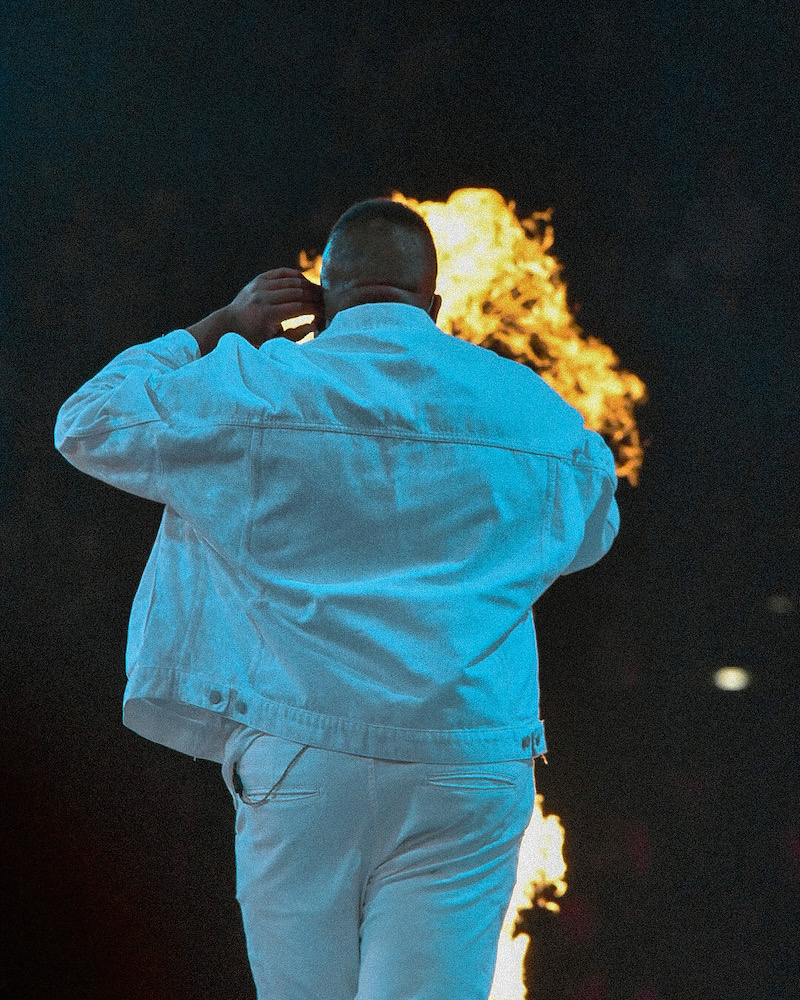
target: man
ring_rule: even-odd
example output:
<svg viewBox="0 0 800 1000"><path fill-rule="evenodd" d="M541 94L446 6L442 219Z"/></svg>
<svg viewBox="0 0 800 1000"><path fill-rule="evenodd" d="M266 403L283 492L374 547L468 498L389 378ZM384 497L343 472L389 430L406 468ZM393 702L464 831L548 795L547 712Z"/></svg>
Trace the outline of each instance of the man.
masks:
<svg viewBox="0 0 800 1000"><path fill-rule="evenodd" d="M500 926L513 889L519 842L533 809L533 758L544 752L531 605L559 575L591 565L607 551L618 529L613 458L598 435L532 371L437 329L436 250L425 222L408 208L384 199L356 204L336 223L324 252L321 290L296 270L280 269L257 276L229 305L187 328L123 352L63 405L56 427L56 447L77 467L122 489L165 504L163 520L133 606L129 632L124 723L145 737L197 757L219 761L236 806L237 891L259 1000L411 1000L486 1000L491 982ZM284 334L281 322L305 315L314 320Z"/></svg>

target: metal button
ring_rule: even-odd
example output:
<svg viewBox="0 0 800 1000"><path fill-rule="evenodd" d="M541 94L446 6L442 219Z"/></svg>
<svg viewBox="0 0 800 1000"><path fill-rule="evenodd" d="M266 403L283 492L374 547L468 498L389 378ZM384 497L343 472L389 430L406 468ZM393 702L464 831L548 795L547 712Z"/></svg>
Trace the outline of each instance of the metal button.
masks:
<svg viewBox="0 0 800 1000"><path fill-rule="evenodd" d="M219 704L222 700L222 693L216 690L212 690L209 694L209 700L211 704Z"/></svg>
<svg viewBox="0 0 800 1000"><path fill-rule="evenodd" d="M242 701L238 701L235 706L235 711L240 714L246 713L247 709L247 705Z"/></svg>

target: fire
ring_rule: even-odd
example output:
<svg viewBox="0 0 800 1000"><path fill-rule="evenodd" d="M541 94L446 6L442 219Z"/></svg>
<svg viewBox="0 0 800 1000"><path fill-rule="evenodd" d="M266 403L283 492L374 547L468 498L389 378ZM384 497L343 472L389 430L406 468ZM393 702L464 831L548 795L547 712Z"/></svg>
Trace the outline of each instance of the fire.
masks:
<svg viewBox="0 0 800 1000"><path fill-rule="evenodd" d="M504 918L498 948L494 977L490 993L490 1000L524 1000L525 992L523 973L524 958L527 945L524 934L517 930L519 911L535 905L558 913L559 907L557 899L564 895L568 886L564 880L566 865L563 856L563 849L565 832L557 816L543 814L543 796L537 793L532 818L523 836L520 849L517 880L510 903Z"/></svg>
<svg viewBox="0 0 800 1000"><path fill-rule="evenodd" d="M437 322L441 329L529 366L584 416L586 425L602 435L614 453L618 476L636 485L644 454L632 410L646 400L646 385L635 375L622 369L614 350L583 331L570 313L559 261L549 253L554 240L550 209L519 220L513 200L508 202L494 189L465 188L453 192L446 202L417 201L395 191L391 197L421 213L430 227L437 249L439 268L437 290L444 300ZM516 932L520 910L535 906L558 912L558 899L565 893L564 830L557 816L542 814L542 795L537 795L532 819L522 839L516 885L503 924L490 1000L524 1000L523 964L526 947L525 934ZM311 258L301 251L299 262L307 277L319 283L322 257ZM304 316L286 327L309 320Z"/></svg>
<svg viewBox="0 0 800 1000"><path fill-rule="evenodd" d="M618 476L636 485L643 458L643 450L632 410L646 399L646 385L635 375L622 369L613 349L583 332L570 312L560 262L548 252L554 240L550 209L519 220L513 200L508 202L494 189L465 188L454 191L446 202L418 201L395 191L391 197L419 212L427 221L435 241L439 262L438 291L444 299L437 324L446 332L481 345L529 366L582 414L588 427L602 434L615 455ZM319 281L321 258L300 253L300 265L311 280Z"/></svg>

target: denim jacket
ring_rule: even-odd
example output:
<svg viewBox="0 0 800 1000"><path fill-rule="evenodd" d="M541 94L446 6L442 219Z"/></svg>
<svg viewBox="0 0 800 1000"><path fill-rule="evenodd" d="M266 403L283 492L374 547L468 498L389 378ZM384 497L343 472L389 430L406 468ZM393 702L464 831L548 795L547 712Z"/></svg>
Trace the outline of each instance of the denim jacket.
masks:
<svg viewBox="0 0 800 1000"><path fill-rule="evenodd" d="M62 405L55 429L56 448L77 468L114 486L165 505L162 522L133 604L128 635L123 723L145 737L193 756L220 761L228 734L241 724L299 742L384 759L449 763L505 760L544 753L532 604L559 575L590 566L608 550L619 528L613 456L599 435L585 429L582 417L529 368L440 331L423 309L379 302L343 310L318 337L301 345L279 337L256 349L236 334L226 334L206 357L185 329L125 350Z"/></svg>

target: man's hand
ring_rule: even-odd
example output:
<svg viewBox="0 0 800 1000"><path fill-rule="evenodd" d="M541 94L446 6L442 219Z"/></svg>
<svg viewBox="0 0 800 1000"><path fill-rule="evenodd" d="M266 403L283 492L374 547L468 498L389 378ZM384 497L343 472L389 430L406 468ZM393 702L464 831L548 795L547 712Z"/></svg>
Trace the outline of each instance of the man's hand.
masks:
<svg viewBox="0 0 800 1000"><path fill-rule="evenodd" d="M220 337L227 332L238 333L256 348L274 337L283 336L297 342L309 333L318 331L323 325L323 301L321 287L308 280L298 269L280 268L260 274L245 286L229 305L215 312L187 329L197 340L203 356L213 350ZM283 321L294 319L304 315L313 315L313 321L284 331L281 325Z"/></svg>
<svg viewBox="0 0 800 1000"><path fill-rule="evenodd" d="M239 292L228 308L236 324L234 330L257 347L273 337L282 336L298 341L311 332L315 332L322 326L323 310L322 289L309 280L298 269L282 268L263 273L254 279ZM314 320L285 332L281 325L283 321L297 318L303 315L313 315Z"/></svg>

